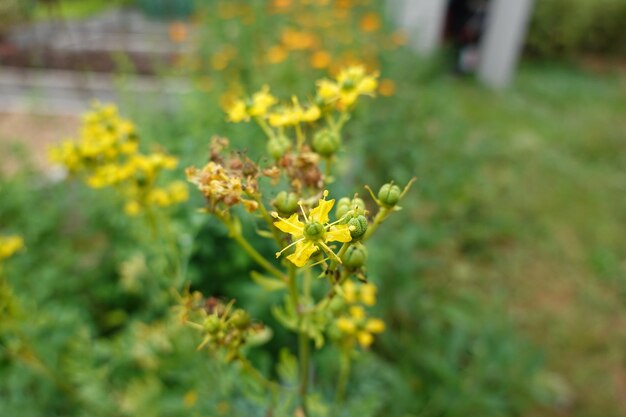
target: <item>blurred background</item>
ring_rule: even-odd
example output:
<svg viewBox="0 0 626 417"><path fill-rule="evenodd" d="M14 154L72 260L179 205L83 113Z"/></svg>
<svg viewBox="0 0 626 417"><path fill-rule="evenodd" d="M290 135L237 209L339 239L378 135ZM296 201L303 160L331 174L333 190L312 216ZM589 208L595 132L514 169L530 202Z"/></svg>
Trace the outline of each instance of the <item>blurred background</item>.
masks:
<svg viewBox="0 0 626 417"><path fill-rule="evenodd" d="M172 304L167 279L152 273L143 253L157 250L136 245L147 230L124 215L115 199L76 183L58 182L59 172L47 160L48 147L78 133L81 115L94 100L117 103L125 116L135 121L145 146L162 147L180 158L179 179L185 166L203 164L209 138L218 133L254 155L265 147L254 127L227 123L221 106L233 97L269 84L278 96L311 95L314 81L356 62L381 73L378 97L359 108L347 128L341 191L348 194L393 179L402 185L415 175L419 179L400 212L375 238L368 273L380 288L377 313L389 327L354 369L344 416L625 416L626 412L626 0L544 0L509 2L502 0L0 0L0 234L22 234L27 248L8 262L4 270L11 289L0 294L0 416L262 416L263 398L231 371L195 349L199 341L190 331L167 319ZM253 263L229 241L220 226L193 214L203 201L196 195L174 215L190 249L189 283L208 294L232 297L270 325L273 297L259 297L248 277ZM294 345L293 334L277 331L271 343L255 352L255 361L270 370L281 345ZM319 374L332 375L334 369L323 350L318 357ZM316 389L322 397L330 392L321 377Z"/></svg>

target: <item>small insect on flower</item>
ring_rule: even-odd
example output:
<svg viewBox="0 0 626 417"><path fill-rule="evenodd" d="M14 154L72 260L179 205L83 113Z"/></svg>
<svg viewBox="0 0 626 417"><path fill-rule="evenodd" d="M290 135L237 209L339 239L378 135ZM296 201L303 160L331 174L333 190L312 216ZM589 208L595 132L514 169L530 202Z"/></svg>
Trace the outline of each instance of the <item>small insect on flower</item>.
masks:
<svg viewBox="0 0 626 417"><path fill-rule="evenodd" d="M323 198L319 200L318 204L315 208L311 209L308 217L301 205L302 214L305 222L301 222L297 213L286 219L282 218L276 213L271 214L279 220L273 223L280 230L293 236L294 241L289 245L276 254L278 258L286 250L295 245L295 252L286 258L298 267L303 267L314 253L319 249L323 250L328 256L341 264L341 260L326 243L335 241L344 243L351 241L350 226L346 224L339 224L339 220L330 224L328 215L334 204L335 200L326 200L329 191L324 191Z"/></svg>

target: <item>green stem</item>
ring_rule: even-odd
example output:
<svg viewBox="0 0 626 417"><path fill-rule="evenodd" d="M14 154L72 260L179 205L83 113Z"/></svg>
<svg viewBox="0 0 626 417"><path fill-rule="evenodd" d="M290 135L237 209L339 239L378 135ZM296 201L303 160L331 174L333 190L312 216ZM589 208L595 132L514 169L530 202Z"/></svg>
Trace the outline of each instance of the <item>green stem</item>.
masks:
<svg viewBox="0 0 626 417"><path fill-rule="evenodd" d="M385 207L381 207L374 219L372 223L368 228L362 240L366 241L386 219L390 215L392 211L391 211Z"/></svg>
<svg viewBox="0 0 626 417"><path fill-rule="evenodd" d="M346 389L349 378L351 361L349 353L344 350L342 350L340 357L340 367L337 387L336 392L336 404L342 404L345 398Z"/></svg>
<svg viewBox="0 0 626 417"><path fill-rule="evenodd" d="M286 281L285 275L254 249L247 240L237 229L232 223L226 219L221 218L228 229L230 235L254 261L280 280Z"/></svg>
<svg viewBox="0 0 626 417"><path fill-rule="evenodd" d="M295 126L296 133L297 145L297 151L300 152L305 142L305 138L300 123Z"/></svg>
<svg viewBox="0 0 626 417"><path fill-rule="evenodd" d="M283 243L280 234L279 235L278 230L274 225L274 221L273 219L267 210L260 196L256 194L251 193L247 193L249 197L255 200L258 204L258 209L262 217L266 222L279 248L282 249Z"/></svg>
<svg viewBox="0 0 626 417"><path fill-rule="evenodd" d="M289 272L289 278L288 287L291 300L298 315L298 348L299 370L300 379L299 384L299 395L302 408L306 416L307 413L306 396L308 391L309 367L309 355L310 357L308 336L303 332L303 312L301 311L296 278L296 268L290 265Z"/></svg>
<svg viewBox="0 0 626 417"><path fill-rule="evenodd" d="M332 167L333 157L331 156L332 157L325 158L325 180L326 184L330 184L331 183L332 173Z"/></svg>
<svg viewBox="0 0 626 417"><path fill-rule="evenodd" d="M239 360L242 366L243 370L261 385L272 392L272 396L274 400L278 397L280 386L276 383L266 378L258 369L253 366L249 360L241 356Z"/></svg>
<svg viewBox="0 0 626 417"><path fill-rule="evenodd" d="M275 135L274 131L270 128L266 121L260 117L256 117L255 120L269 139L274 139Z"/></svg>

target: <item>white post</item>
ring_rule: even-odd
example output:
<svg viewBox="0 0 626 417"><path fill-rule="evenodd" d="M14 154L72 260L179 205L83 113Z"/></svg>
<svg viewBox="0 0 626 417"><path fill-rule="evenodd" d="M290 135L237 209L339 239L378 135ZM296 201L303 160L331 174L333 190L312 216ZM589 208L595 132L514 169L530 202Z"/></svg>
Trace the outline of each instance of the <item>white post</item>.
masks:
<svg viewBox="0 0 626 417"><path fill-rule="evenodd" d="M479 78L488 85L495 88L503 88L510 83L521 51L528 23L532 8L533 0L491 0L487 15L487 26L481 42L480 61L478 71Z"/></svg>
<svg viewBox="0 0 626 417"><path fill-rule="evenodd" d="M448 0L405 0L399 1L392 1L399 4L392 6L400 12L397 15L400 27L404 28L409 33L411 46L418 52L424 55L432 53L440 44Z"/></svg>

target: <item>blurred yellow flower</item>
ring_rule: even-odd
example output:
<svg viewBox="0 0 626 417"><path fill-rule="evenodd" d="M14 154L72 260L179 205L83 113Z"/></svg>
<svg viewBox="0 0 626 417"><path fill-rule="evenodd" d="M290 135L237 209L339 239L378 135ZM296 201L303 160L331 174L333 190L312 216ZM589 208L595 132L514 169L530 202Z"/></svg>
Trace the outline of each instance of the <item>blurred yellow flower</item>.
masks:
<svg viewBox="0 0 626 417"><path fill-rule="evenodd" d="M321 112L318 106L314 105L310 105L306 107L302 107L296 97L292 97L292 105L286 105L269 114L268 121L271 126L278 127L294 126L300 123L309 123L318 120L321 116Z"/></svg>
<svg viewBox="0 0 626 417"><path fill-rule="evenodd" d="M360 95L366 95L373 96L378 86L378 73L367 74L364 66L351 66L340 71L335 81L324 79L317 81L318 93L318 98L329 104L334 104L341 110L345 110L353 105Z"/></svg>
<svg viewBox="0 0 626 417"><path fill-rule="evenodd" d="M396 84L393 80L389 79L383 79L380 83L378 90L381 95L387 97L392 96L395 94L396 90Z"/></svg>
<svg viewBox="0 0 626 417"><path fill-rule="evenodd" d="M381 26L381 20L378 14L374 12L367 12L361 19L360 24L360 28L365 32L373 32L378 30Z"/></svg>
<svg viewBox="0 0 626 417"><path fill-rule="evenodd" d="M327 51L321 50L315 52L311 57L310 61L313 68L318 69L323 69L329 66L331 62L331 56Z"/></svg>
<svg viewBox="0 0 626 417"><path fill-rule="evenodd" d="M288 51L283 46L277 45L271 47L267 52L266 57L267 63L275 64L283 62L288 56Z"/></svg>
<svg viewBox="0 0 626 417"><path fill-rule="evenodd" d="M8 258L14 255L17 251L21 250L24 246L24 242L21 236L14 235L8 236L0 236L0 261Z"/></svg>

